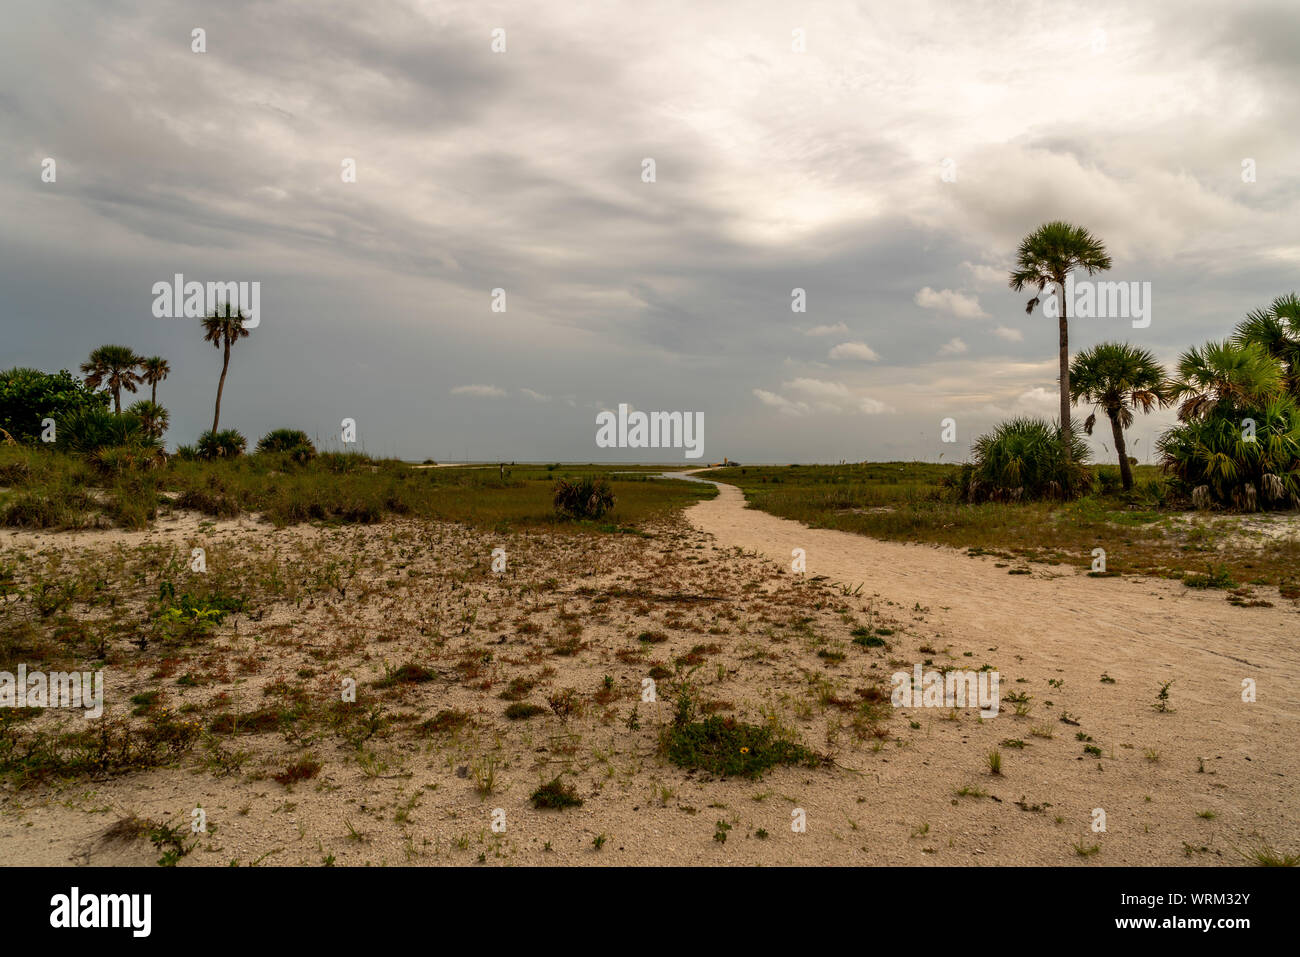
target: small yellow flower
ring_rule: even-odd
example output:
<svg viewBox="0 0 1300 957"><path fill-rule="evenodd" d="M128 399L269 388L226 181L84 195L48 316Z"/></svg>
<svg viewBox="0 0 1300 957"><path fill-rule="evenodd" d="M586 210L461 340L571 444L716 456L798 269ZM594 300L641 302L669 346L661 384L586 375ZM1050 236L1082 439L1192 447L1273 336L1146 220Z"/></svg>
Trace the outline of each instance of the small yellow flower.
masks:
<svg viewBox="0 0 1300 957"><path fill-rule="evenodd" d="M743 747L740 749L740 753L744 754L748 754L749 752L749 748L747 747Z"/></svg>

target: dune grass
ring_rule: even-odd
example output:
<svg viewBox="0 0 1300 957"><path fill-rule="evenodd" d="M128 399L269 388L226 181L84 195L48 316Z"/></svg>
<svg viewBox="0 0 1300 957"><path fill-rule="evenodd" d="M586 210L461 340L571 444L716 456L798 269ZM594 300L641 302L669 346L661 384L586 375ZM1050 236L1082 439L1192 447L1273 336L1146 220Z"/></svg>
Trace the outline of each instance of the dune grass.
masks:
<svg viewBox="0 0 1300 957"><path fill-rule="evenodd" d="M1106 549L1106 574L1147 574L1201 581L1193 575L1248 585L1275 585L1288 597L1300 597L1300 539L1271 539L1252 528L1253 516L1223 513L1193 513L1171 505L1158 467L1136 466L1133 492L1120 492L1117 466L1098 466L1097 491L1068 502L962 504L944 483L956 475L960 466L910 462L891 462L820 466L735 467L711 471L707 477L741 487L749 506L819 528L837 529L886 540L940 544L1012 560L1030 560L1092 569L1096 547ZM1258 517L1258 521L1297 522L1295 512Z"/></svg>
<svg viewBox="0 0 1300 957"><path fill-rule="evenodd" d="M710 485L655 478L660 469L629 469L623 466L565 466L483 467L419 469L397 460L375 460L360 454L324 453L305 465L284 454L265 453L211 461L173 459L161 468L123 474L106 474L78 455L40 448L0 446L0 525L57 530L99 525L141 529L168 508L194 509L217 519L255 513L280 527L301 522L368 523L404 516L499 530L537 526L607 532L635 530L658 517L715 494ZM563 521L556 516L553 501L555 482L590 475L610 481L616 505L597 522Z"/></svg>

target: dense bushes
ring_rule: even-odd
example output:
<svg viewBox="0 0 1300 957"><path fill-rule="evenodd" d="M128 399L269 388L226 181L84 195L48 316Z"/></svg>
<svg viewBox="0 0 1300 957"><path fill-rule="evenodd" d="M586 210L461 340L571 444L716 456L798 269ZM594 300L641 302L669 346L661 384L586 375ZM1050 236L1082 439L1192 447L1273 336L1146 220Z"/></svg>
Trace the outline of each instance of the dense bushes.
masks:
<svg viewBox="0 0 1300 957"><path fill-rule="evenodd" d="M1181 401L1179 417L1182 423L1161 436L1156 445L1166 472L1172 476L1178 491L1199 507L1221 504L1249 511L1300 504L1300 406L1287 389L1291 383L1283 357L1291 355L1285 341L1262 344L1244 334L1259 335L1258 323L1251 319L1239 326L1237 338L1188 350L1180 359L1174 393ZM1288 302L1285 297L1274 303L1275 308Z"/></svg>
<svg viewBox="0 0 1300 957"><path fill-rule="evenodd" d="M1280 395L1259 407L1221 405L1212 412L1173 428L1160 437L1156 445L1164 467L1185 497L1198 499L1199 506L1215 503L1252 511L1258 508L1300 506L1300 410L1290 396Z"/></svg>
<svg viewBox="0 0 1300 957"><path fill-rule="evenodd" d="M257 452L263 454L284 454L299 464L306 464L316 456L316 449L307 434L299 429L279 428L269 432L258 441L256 448Z"/></svg>
<svg viewBox="0 0 1300 957"><path fill-rule="evenodd" d="M63 430L68 416L81 412L108 409L108 394L95 392L65 370L55 373L46 373L30 368L14 368L0 372L0 426L19 442L34 442L39 440L43 428L41 424L44 418L54 418L57 430Z"/></svg>
<svg viewBox="0 0 1300 957"><path fill-rule="evenodd" d="M88 454L104 448L129 444L148 440L140 419L128 413L115 414L101 407L85 407L66 414L56 422L56 447L63 451Z"/></svg>
<svg viewBox="0 0 1300 957"><path fill-rule="evenodd" d="M209 430L200 435L196 448L198 457L203 459L226 458L233 458L243 454L247 444L247 440L237 429L226 429L215 432Z"/></svg>

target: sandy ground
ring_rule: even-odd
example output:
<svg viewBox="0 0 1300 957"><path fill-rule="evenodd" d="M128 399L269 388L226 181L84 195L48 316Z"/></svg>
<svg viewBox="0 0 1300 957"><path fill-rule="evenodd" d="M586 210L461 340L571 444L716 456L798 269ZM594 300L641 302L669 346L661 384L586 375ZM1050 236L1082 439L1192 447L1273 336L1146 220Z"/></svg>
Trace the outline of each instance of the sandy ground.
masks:
<svg viewBox="0 0 1300 957"><path fill-rule="evenodd" d="M211 826L179 865L574 864L964 865L969 864L1244 864L1252 847L1300 853L1296 794L1300 609L1263 588L1273 607L1241 608L1173 582L1086 576L1041 565L1024 574L949 549L888 543L800 525L745 508L740 491L723 485L718 499L698 504L650 538L523 533L503 536L409 521L363 527L274 529L251 520L211 523L177 512L150 531L0 536L0 560L20 568L115 567L145 595L158 588L148 569L203 544L211 568L236 565L254 582L275 574L290 592L253 592L256 614L232 616L203 646L181 650L114 647L109 666L109 713L127 713L130 694L160 687L169 706L202 720L289 700L336 704L340 677L357 679L361 710L380 709L383 727L358 746L323 728L219 737L215 762L202 745L173 765L121 775L6 786L0 794L0 846L5 863L151 865L160 855L147 839L114 837L113 824L128 816L185 826L201 805ZM819 768L777 767L759 780L721 779L669 765L656 751L656 731L671 713L668 702L639 703L641 681L650 669L688 658L701 697L720 713L756 723L774 717L835 762ZM1004 700L996 717L982 719L975 709L903 707L867 727L855 720L856 694L916 665L999 671L1001 695L1027 695L1027 715ZM574 688L580 705L575 714L506 721L502 693L516 677L534 683L524 699L544 706L553 693ZM585 804L562 812L533 809L529 793L557 773L575 785ZM428 682L380 690L372 682L402 662L419 662L437 675ZM289 762L309 756L322 762L318 776L286 786L273 778ZM421 731L420 723L450 708L468 717L450 733ZM865 648L850 639L862 624L888 634L884 647ZM474 780L490 763L497 771L491 794L482 794ZM488 570L495 546L509 553L508 574ZM1167 714L1154 709L1158 688L1172 679ZM807 574L790 572L793 548L806 550ZM1241 701L1245 677L1257 683L1257 701ZM986 756L999 749L1002 774L990 774ZM5 602L2 615L27 615L26 606ZM198 686L177 687L181 673L198 676Z"/></svg>
<svg viewBox="0 0 1300 957"><path fill-rule="evenodd" d="M1107 863L1171 863L1171 839L1209 847L1216 860L1226 843L1248 844L1250 831L1300 852L1298 773L1300 766L1300 609L1266 588L1274 607L1235 608L1218 592L1199 591L1160 579L1093 578L1071 569L1034 565L1032 575L1012 575L995 561L941 547L883 542L839 531L814 529L746 507L741 490L721 484L718 498L692 506L687 518L721 542L788 564L796 547L806 552L806 574L827 576L903 607L924 607L941 645L990 653L1030 678L1030 693L1070 712L1103 748L1105 759L1062 764L1056 754L1075 728L1057 722L1057 739L1047 743L1023 734L1025 721L1004 711L977 729L963 728L960 750L952 739L917 744L916 751L877 779L893 795L892 812L941 819L950 788L978 775L977 757L1008 734L1032 742L1023 751L1006 751L1005 781L987 790L1066 811L1072 828L1102 846ZM993 860L1046 863L1058 860L1055 833L986 805L968 836ZM1079 827L1093 807L1107 811L1106 834ZM1157 713L1152 706L1158 687L1171 680L1171 713ZM1255 681L1256 701L1242 702L1243 679ZM1048 677L1064 681L1059 690L1044 686ZM1148 747L1159 751L1159 761L1145 760Z"/></svg>

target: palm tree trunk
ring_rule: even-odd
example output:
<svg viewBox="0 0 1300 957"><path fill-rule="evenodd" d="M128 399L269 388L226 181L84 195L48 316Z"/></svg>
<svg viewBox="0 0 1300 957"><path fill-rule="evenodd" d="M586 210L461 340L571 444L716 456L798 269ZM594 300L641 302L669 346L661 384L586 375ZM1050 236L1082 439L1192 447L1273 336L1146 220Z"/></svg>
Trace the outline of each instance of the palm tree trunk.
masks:
<svg viewBox="0 0 1300 957"><path fill-rule="evenodd" d="M152 386L151 393L151 403L156 404L156 396L157 382L156 380L150 385Z"/></svg>
<svg viewBox="0 0 1300 957"><path fill-rule="evenodd" d="M1061 306L1058 320L1059 328L1059 340L1060 416L1060 424L1064 448L1064 456L1067 463L1072 459L1072 439L1070 414L1071 410L1069 368L1068 325L1068 308L1064 277L1059 281Z"/></svg>
<svg viewBox="0 0 1300 957"><path fill-rule="evenodd" d="M1132 489L1133 479L1131 467L1127 453L1123 431L1117 410L1112 413L1109 409L1107 413L1111 422L1115 446L1118 452L1122 484L1123 490L1128 491Z"/></svg>
<svg viewBox="0 0 1300 957"><path fill-rule="evenodd" d="M114 407L115 414L121 414L120 391L120 386L113 389Z"/></svg>
<svg viewBox="0 0 1300 957"><path fill-rule="evenodd" d="M214 414L214 420L211 432L216 433L218 426L222 393L227 373L230 354L230 343L229 339L224 339L224 346L223 367L219 383Z"/></svg>

